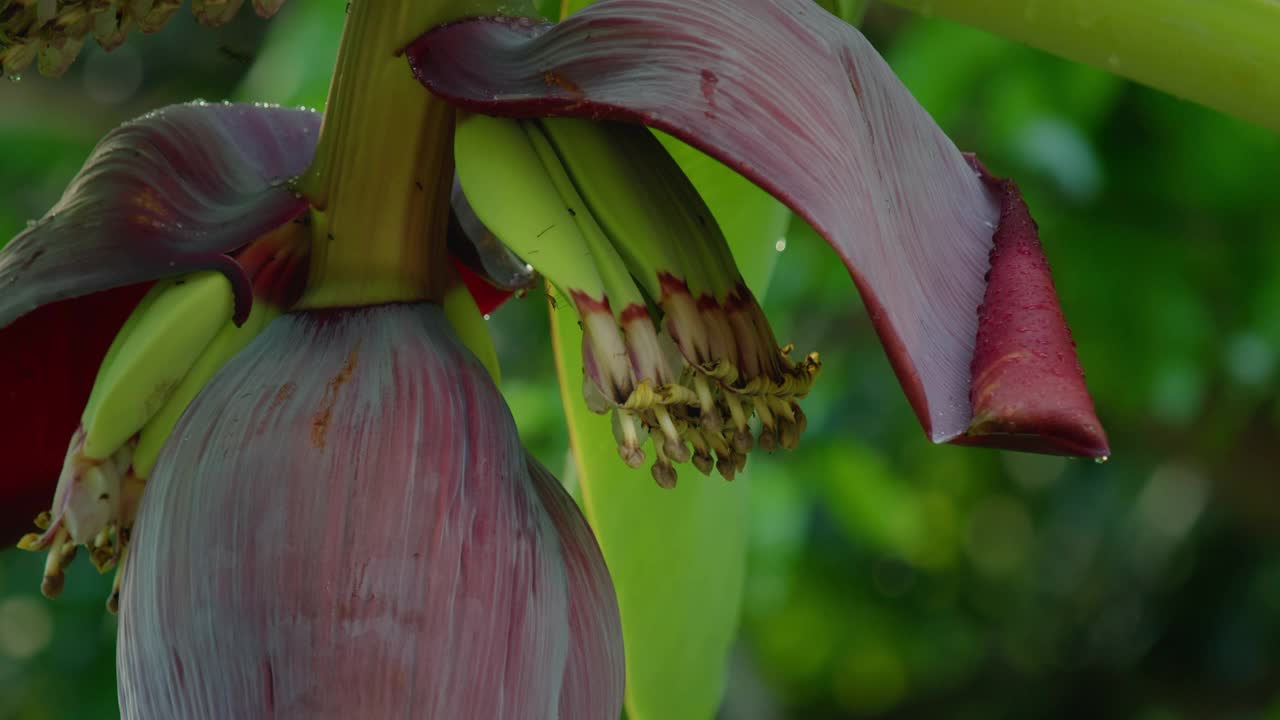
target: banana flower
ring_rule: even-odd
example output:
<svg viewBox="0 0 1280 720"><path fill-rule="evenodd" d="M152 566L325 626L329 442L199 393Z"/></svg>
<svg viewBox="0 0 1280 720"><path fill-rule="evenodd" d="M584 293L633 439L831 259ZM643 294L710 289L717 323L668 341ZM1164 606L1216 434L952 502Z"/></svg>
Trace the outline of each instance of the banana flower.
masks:
<svg viewBox="0 0 1280 720"><path fill-rule="evenodd" d="M499 12L498 3L355 1L351 10L325 115L261 106L196 103L162 109L109 133L52 210L0 251L0 391L11 410L0 445L12 464L2 479L5 541L44 508L22 546L49 551L44 590L55 595L76 547L86 545L99 569L118 568L120 702L123 717L617 717L622 701L621 631L611 582L590 530L555 478L524 452L492 376L497 374L477 308L448 258L449 225L466 230L491 281L501 241L550 280L582 319L585 403L612 416L622 462L645 464L650 437L655 481L670 487L682 462L732 478L754 448L795 447L805 422L800 405L822 367L815 352L796 360L778 343L697 193L643 125L663 130L720 160L786 203L825 237L848 267L907 396L930 440L1098 457L1108 453L1030 216L1016 188L955 149L858 32L804 0L605 0L555 26ZM63 48L88 31L80 3L20 3L0 20L28 30L26 43L0 49L7 67ZM174 7L175 2L119 4L118 22ZM203 2L202 18L229 18L242 3Z"/></svg>

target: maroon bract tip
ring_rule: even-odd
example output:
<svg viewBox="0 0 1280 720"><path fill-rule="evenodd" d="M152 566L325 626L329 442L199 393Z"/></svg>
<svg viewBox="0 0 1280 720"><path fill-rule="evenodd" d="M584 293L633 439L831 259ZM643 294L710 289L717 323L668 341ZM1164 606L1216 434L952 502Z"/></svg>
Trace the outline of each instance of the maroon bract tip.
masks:
<svg viewBox="0 0 1280 720"><path fill-rule="evenodd" d="M1105 458L1110 452L1106 436L1094 408L1070 331L1060 306L1035 223L1014 181L994 178L974 159L973 163L1001 204L1000 222L995 233L986 293L979 314L978 340L973 359L971 394L973 419L966 435L956 441L962 444L1036 452Z"/></svg>

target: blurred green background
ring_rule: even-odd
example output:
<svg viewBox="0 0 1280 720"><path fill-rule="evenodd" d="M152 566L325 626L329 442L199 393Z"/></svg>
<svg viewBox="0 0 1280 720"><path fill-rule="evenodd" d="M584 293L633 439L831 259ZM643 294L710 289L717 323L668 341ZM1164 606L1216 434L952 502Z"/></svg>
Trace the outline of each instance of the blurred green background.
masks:
<svg viewBox="0 0 1280 720"><path fill-rule="evenodd" d="M863 29L960 148L978 152L994 172L1018 177L1037 219L1115 457L1107 464L928 445L910 412L841 265L802 222L790 227L765 304L781 340L823 353L825 373L806 405L810 426L799 451L751 459L750 559L743 618L722 719L849 718L1280 718L1280 471L1280 137L1187 103L954 24L873 5ZM122 121L163 105L200 97L322 107L344 11L340 1L292 0L271 23L246 12L224 29L198 28L185 11L159 35L134 37L114 54L90 46L64 79L0 83L0 237L9 238L52 204L99 136ZM0 720L115 718L114 621L102 608L111 581L78 560L57 602L38 595L42 556L0 551ZM543 302L535 295L510 304L490 320L504 361L505 390L527 444L552 468L565 467L567 444Z"/></svg>

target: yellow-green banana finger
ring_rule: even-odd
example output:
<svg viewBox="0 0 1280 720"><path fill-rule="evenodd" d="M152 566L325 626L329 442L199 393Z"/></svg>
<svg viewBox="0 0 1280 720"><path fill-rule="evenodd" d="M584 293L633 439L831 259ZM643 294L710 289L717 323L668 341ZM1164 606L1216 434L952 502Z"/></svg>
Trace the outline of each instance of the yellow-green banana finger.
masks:
<svg viewBox="0 0 1280 720"><path fill-rule="evenodd" d="M605 290L580 231L519 121L478 115L460 115L455 134L456 174L466 196L478 219L505 244L565 291L578 290L593 298L602 298Z"/></svg>
<svg viewBox="0 0 1280 720"><path fill-rule="evenodd" d="M83 455L91 459L106 459L141 429L163 405L221 328L231 320L234 304L232 287L220 272L208 271L163 281L150 292L123 327L100 369L82 417L82 425L86 434Z"/></svg>
<svg viewBox="0 0 1280 720"><path fill-rule="evenodd" d="M164 444L189 404L212 378L271 322L281 314L280 310L264 302L256 302L244 324L238 327L228 320L208 344L178 384L174 386L164 403L141 429L133 458L133 471L138 478L146 478L150 473Z"/></svg>

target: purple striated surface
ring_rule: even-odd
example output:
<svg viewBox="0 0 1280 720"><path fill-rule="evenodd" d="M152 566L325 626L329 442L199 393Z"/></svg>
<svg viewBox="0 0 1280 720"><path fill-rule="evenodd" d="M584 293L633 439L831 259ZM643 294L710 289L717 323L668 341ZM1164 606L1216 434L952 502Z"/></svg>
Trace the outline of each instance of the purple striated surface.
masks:
<svg viewBox="0 0 1280 720"><path fill-rule="evenodd" d="M237 313L247 313L250 294L239 267L225 255L301 213L306 205L285 183L306 168L313 154L321 117L308 111L246 105L193 103L166 107L115 129L100 142L59 201L49 212L0 251L0 328L43 304L191 270L214 269L227 273L237 291Z"/></svg>
<svg viewBox="0 0 1280 720"><path fill-rule="evenodd" d="M422 304L288 314L275 321L201 392L179 424L151 474L138 516L121 598L118 661L122 718L508 718L512 720L619 717L622 701L621 629L611 583L590 529L557 482L528 459L508 410L486 371L456 338L438 306Z"/></svg>
<svg viewBox="0 0 1280 720"><path fill-rule="evenodd" d="M848 266L906 392L931 438L942 442L963 433L969 422L969 368L998 206L962 156L858 32L806 0L604 0L551 29L492 20L464 22L432 31L411 46L410 59L421 80L435 93L474 111L506 115L570 115L641 122L668 131L729 165L788 204L830 242Z"/></svg>
<svg viewBox="0 0 1280 720"><path fill-rule="evenodd" d="M1000 218L1000 201L893 74L869 43L854 29L806 0L603 0L554 27L499 19L477 19L442 27L424 35L408 50L412 68L428 89L470 111L518 117L563 115L637 122L669 132L727 164L787 204L830 242L848 267L905 392L930 438L939 443L961 437L971 423L971 368L994 233Z"/></svg>
<svg viewBox="0 0 1280 720"><path fill-rule="evenodd" d="M569 627L571 648L565 666L559 704L559 719L564 720L575 718L613 718L620 714L619 703L624 691L624 649L616 598L604 559L588 524L577 505L565 492L559 480L530 455L528 460L535 488L546 509L561 535L569 590Z"/></svg>

